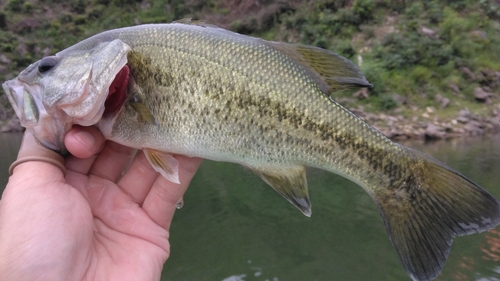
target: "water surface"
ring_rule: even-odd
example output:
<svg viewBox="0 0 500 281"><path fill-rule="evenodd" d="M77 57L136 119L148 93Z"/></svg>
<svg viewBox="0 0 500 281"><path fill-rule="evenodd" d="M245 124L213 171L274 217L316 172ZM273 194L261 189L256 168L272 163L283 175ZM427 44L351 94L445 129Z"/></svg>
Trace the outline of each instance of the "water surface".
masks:
<svg viewBox="0 0 500 281"><path fill-rule="evenodd" d="M6 184L8 179L8 169L10 165L16 158L22 138L22 133L0 133L0 191L2 191Z"/></svg>
<svg viewBox="0 0 500 281"><path fill-rule="evenodd" d="M171 230L171 257L165 265L162 280L176 281L187 280L231 281L248 280L290 281L301 280L410 280L400 263L394 250L387 237L383 223L373 202L361 188L345 179L324 171L313 169L307 171L313 210L312 218L307 218L251 172L235 164L205 161L185 195L185 206L176 214ZM409 142L405 145L421 150L443 161L475 181L500 200L500 135L479 138L450 140L433 143ZM442 274L435 280L500 280L500 227L489 232L457 238ZM0 134L0 147L2 154L0 161L0 186L4 186L7 180L7 168L15 158L20 140L20 135Z"/></svg>
<svg viewBox="0 0 500 281"><path fill-rule="evenodd" d="M171 257L165 265L162 280L222 280L226 281L249 280L411 280L404 270L386 234L385 227L371 198L358 186L338 176L320 170L308 169L308 177L313 213L311 218L305 217L251 172L237 165L206 161L185 195L185 207L177 213L171 228ZM500 200L500 136L460 139L432 143L410 142L404 144L423 151L443 161L472 179ZM455 239L450 256L441 275L435 280L500 280L500 226L490 232Z"/></svg>

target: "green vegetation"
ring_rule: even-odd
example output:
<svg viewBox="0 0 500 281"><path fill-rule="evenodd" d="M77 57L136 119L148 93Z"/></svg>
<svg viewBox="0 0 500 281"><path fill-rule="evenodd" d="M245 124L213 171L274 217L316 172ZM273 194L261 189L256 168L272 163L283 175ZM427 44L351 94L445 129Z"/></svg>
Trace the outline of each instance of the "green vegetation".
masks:
<svg viewBox="0 0 500 281"><path fill-rule="evenodd" d="M289 1L267 0L255 1L191 0L70 0L8 0L0 6L0 80L10 79L35 60L63 49L91 35L104 30L143 23L154 23L167 22L189 17L206 20L210 23L242 33L274 40L310 44L335 51L349 58L359 65L374 87L370 89L368 98L354 101L350 106L362 105L368 110L389 110L402 107L404 113L410 106L420 108L428 106L440 107L434 99L438 95L452 100L449 107L460 109L466 107L480 111L482 107L475 106L474 91L478 86L497 94L500 88L500 4L493 0L327 0L309 1L301 0ZM395 99L394 94L404 98L405 106ZM339 97L350 97L353 92L339 93Z"/></svg>

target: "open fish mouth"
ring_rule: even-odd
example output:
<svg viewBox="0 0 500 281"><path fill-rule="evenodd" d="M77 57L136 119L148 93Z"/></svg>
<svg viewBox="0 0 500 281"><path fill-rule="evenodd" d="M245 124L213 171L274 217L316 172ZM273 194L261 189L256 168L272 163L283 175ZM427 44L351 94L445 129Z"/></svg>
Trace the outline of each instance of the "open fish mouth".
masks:
<svg viewBox="0 0 500 281"><path fill-rule="evenodd" d="M16 114L20 120L22 126L31 132L41 144L55 151L64 152L63 140L57 134L62 129L68 127L56 117L48 113L43 103L39 85L30 85L26 83L19 78L15 78L15 79L7 81L2 85L5 92Z"/></svg>
<svg viewBox="0 0 500 281"><path fill-rule="evenodd" d="M2 85L5 92L16 114L19 118L23 127L30 128L36 126L39 122L41 117L47 114L41 97L37 92L39 92L39 85L31 86L22 81L19 77L14 79L7 81Z"/></svg>
<svg viewBox="0 0 500 281"><path fill-rule="evenodd" d="M69 103L57 102L48 106L44 100L45 90L41 83L30 83L21 77L17 77L2 84L4 90L16 114L20 120L22 126L32 133L41 144L50 149L63 154L67 152L64 145L64 139L66 134L74 124L85 126L90 126L95 124L100 121L104 113L110 113L118 111L123 105L127 96L127 87L129 79L130 71L126 63L126 55L112 75L104 87L95 87L92 83L92 77L82 83L80 89L74 89L79 91L77 98ZM90 99L93 104L83 110L74 110Z"/></svg>
<svg viewBox="0 0 500 281"><path fill-rule="evenodd" d="M65 135L73 125L90 126L94 125L100 121L104 113L117 111L125 102L130 71L127 65L127 55L131 48L121 40L116 39L80 49L66 49L53 56L45 57L28 67L15 78L6 82L2 85L13 107L23 126L32 133L41 144L52 150L64 153L66 150L64 144Z"/></svg>

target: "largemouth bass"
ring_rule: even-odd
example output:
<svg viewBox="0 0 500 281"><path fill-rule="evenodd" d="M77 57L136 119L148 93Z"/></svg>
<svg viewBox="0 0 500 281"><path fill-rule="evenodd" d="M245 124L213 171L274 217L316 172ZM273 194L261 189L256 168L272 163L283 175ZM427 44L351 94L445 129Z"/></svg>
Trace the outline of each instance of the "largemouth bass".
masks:
<svg viewBox="0 0 500 281"><path fill-rule="evenodd" d="M461 174L433 158L393 142L339 104L330 96L336 91L350 88L371 86L357 67L350 61L332 52L311 46L273 42L238 34L202 23L181 23L145 25L107 31L91 37L52 56L43 58L31 65L16 78L4 83L3 87L23 125L45 146L57 151L64 151L64 136L74 124L97 126L107 139L143 150L153 167L170 181L178 182L177 162L171 153L242 164L254 172L307 216L311 215L311 205L308 194L305 167L311 166L341 175L357 183L369 194L378 207L390 239L405 269L413 280L432 280L439 274L448 256L453 237L489 230L500 223L500 203L487 192Z"/></svg>

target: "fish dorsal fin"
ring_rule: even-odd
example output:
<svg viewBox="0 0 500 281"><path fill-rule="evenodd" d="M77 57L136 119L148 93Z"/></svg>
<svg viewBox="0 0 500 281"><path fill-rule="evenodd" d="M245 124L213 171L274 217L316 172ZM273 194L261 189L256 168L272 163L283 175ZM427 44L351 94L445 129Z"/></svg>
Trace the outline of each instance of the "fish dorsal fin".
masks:
<svg viewBox="0 0 500 281"><path fill-rule="evenodd" d="M300 210L305 215L309 217L311 216L311 204L309 198L305 167L301 166L296 167L280 168L248 168L260 177L276 191Z"/></svg>
<svg viewBox="0 0 500 281"><path fill-rule="evenodd" d="M305 66L311 71L325 93L330 94L336 91L359 87L373 87L354 63L342 56L330 51L316 47L299 44L292 44L277 42L267 42L275 48L286 53L288 55L297 60Z"/></svg>
<svg viewBox="0 0 500 281"><path fill-rule="evenodd" d="M149 162L155 170L168 180L174 183L178 184L180 183L179 178L178 170L179 166L179 162L170 154L151 149L144 149L144 153Z"/></svg>
<svg viewBox="0 0 500 281"><path fill-rule="evenodd" d="M186 18L178 20L177 20L171 23L187 24L191 25L195 25L205 27L218 27L215 25L209 24L204 20L192 20L192 18Z"/></svg>

